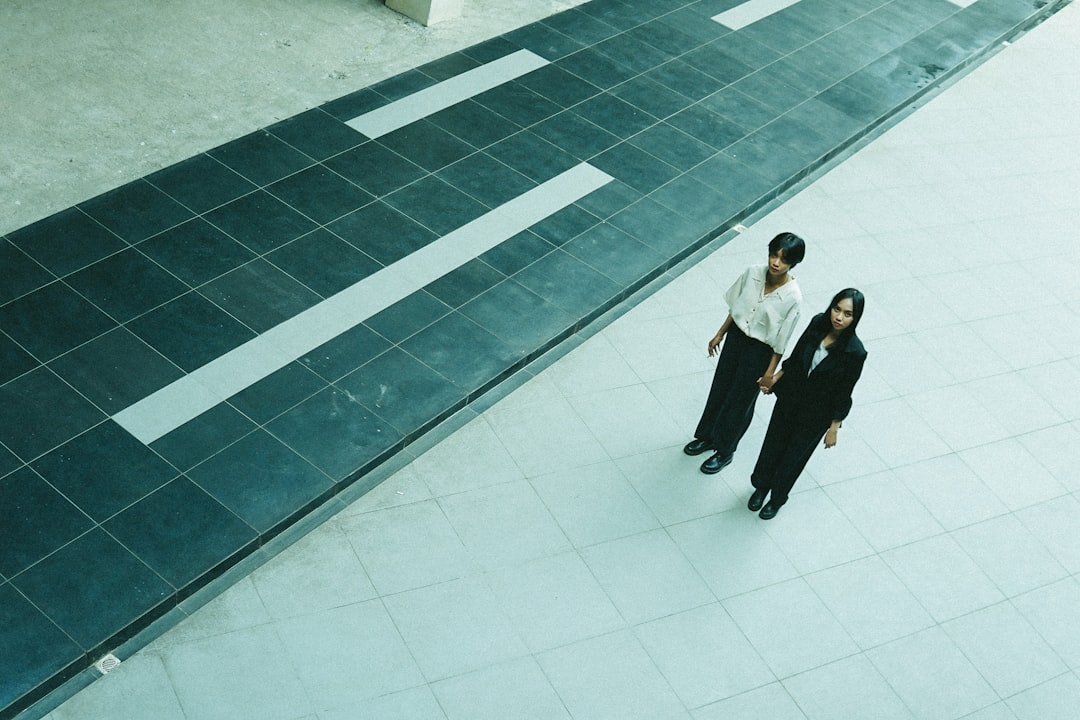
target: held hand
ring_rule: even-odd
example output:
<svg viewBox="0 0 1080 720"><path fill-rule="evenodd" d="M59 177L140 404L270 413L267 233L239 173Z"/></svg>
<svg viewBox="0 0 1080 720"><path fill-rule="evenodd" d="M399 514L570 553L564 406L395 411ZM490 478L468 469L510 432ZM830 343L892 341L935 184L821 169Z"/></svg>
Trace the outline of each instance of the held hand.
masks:
<svg viewBox="0 0 1080 720"><path fill-rule="evenodd" d="M834 447L837 443L838 437L838 432L836 428L830 427L826 433L824 439L824 445L826 449Z"/></svg>
<svg viewBox="0 0 1080 720"><path fill-rule="evenodd" d="M709 342L707 347L708 349L708 356L712 357L717 353L717 348L722 341L723 337L723 333L717 333Z"/></svg>
<svg viewBox="0 0 1080 720"><path fill-rule="evenodd" d="M768 375L758 378L757 382L760 390L763 394L768 395L772 393L772 390L776 380L775 375Z"/></svg>

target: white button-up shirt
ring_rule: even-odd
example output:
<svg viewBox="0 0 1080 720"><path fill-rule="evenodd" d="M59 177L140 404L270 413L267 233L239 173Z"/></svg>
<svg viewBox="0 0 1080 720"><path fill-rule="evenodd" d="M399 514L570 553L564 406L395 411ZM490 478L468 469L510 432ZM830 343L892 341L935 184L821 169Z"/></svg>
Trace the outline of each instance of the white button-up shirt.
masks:
<svg viewBox="0 0 1080 720"><path fill-rule="evenodd" d="M747 336L768 344L778 356L783 354L799 320L802 295L794 276L789 278L788 282L767 294L764 291L768 265L750 266L726 292L725 296L734 324Z"/></svg>

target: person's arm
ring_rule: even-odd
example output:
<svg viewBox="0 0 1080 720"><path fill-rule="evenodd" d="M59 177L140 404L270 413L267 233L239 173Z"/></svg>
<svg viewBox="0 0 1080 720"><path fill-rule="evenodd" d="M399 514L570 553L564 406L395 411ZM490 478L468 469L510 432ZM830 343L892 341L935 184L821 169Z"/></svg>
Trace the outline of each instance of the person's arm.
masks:
<svg viewBox="0 0 1080 720"><path fill-rule="evenodd" d="M852 395L855 385L859 379L865 363L866 355L862 354L850 369L843 385L837 394L838 403L834 411L834 417L824 439L825 448L830 448L836 446L838 439L838 429L842 426L842 422L849 412L852 405Z"/></svg>
<svg viewBox="0 0 1080 720"><path fill-rule="evenodd" d="M708 356L712 357L716 354L716 350L722 341L728 330L733 320L729 312L724 322L716 334L708 343Z"/></svg>

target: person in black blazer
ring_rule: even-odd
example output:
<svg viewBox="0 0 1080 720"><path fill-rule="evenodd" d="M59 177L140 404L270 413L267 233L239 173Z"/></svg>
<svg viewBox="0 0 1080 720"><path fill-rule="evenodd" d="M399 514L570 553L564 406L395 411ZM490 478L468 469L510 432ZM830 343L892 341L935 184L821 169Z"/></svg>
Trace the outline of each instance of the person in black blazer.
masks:
<svg viewBox="0 0 1080 720"><path fill-rule="evenodd" d="M864 309L865 299L860 290L849 288L835 294L826 312L816 315L800 337L789 358L783 363L781 371L758 382L764 394L774 393L777 399L751 480L754 490L747 507L764 519L771 519L787 501L790 491L820 442L828 449L836 445L840 428L852 405L852 391L861 374L867 354L855 331Z"/></svg>

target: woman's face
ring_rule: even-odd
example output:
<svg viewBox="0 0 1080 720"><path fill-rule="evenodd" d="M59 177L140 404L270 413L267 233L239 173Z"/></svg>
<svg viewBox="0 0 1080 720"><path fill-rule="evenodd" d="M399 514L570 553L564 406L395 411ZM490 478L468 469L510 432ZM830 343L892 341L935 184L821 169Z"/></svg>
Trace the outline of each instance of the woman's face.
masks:
<svg viewBox="0 0 1080 720"><path fill-rule="evenodd" d="M789 271L790 266L784 258L783 250L779 250L776 254L769 254L768 271L772 276L782 276Z"/></svg>
<svg viewBox="0 0 1080 720"><path fill-rule="evenodd" d="M830 311L830 318L834 331L841 332L850 326L854 320L854 310L853 301L849 298L843 298L833 305Z"/></svg>

